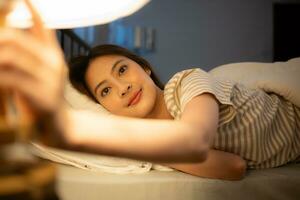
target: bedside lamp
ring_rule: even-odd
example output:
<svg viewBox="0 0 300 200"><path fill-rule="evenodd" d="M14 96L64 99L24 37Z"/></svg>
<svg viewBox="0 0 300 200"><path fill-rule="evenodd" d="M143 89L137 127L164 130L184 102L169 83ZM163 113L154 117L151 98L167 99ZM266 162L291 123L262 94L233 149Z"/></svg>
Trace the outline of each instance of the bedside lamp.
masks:
<svg viewBox="0 0 300 200"><path fill-rule="evenodd" d="M72 28L80 27L103 24L108 23L119 18L127 16L135 12L151 0L80 0L31 0L32 3L39 12L43 20L46 27L51 28L57 29ZM31 25L31 17L26 7L25 3L21 0L12 0L16 2L13 9L10 13L7 18L9 25L15 27L24 28Z"/></svg>

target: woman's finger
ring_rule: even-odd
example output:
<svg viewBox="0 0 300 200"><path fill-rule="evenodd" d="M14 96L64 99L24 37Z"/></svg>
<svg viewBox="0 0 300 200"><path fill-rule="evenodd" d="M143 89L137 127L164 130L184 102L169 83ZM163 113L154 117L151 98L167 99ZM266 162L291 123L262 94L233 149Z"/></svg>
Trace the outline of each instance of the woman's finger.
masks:
<svg viewBox="0 0 300 200"><path fill-rule="evenodd" d="M63 55L60 49L56 47L50 47L46 45L42 42L42 43L38 41L35 37L30 34L24 32L19 30L5 29L1 30L0 31L0 49L5 48L9 46L13 47L20 52L22 51L25 55L32 55L28 58L31 58L39 61L46 64L48 69L49 68L56 70L60 70L61 66L64 62ZM41 67L40 63L39 65L34 66L37 67Z"/></svg>
<svg viewBox="0 0 300 200"><path fill-rule="evenodd" d="M18 71L23 74L27 76L31 77L35 79L39 79L44 76L47 75L47 70L46 72L44 68L39 67L39 62L29 54L20 50L16 50L16 49L11 47L8 47L4 48L0 48L0 73L5 70L8 71Z"/></svg>
<svg viewBox="0 0 300 200"><path fill-rule="evenodd" d="M33 93L29 91L34 89L33 85L34 86L36 87L37 86L36 81L31 81L33 80L27 77L23 74L15 71L2 71L1 69L0 74L0 89L5 89L21 91L21 93Z"/></svg>
<svg viewBox="0 0 300 200"><path fill-rule="evenodd" d="M30 105L34 108L40 111L45 112L52 112L56 109L58 101L53 98L53 96L57 96L56 91L55 89L49 88L48 89L44 87L44 83L43 82L39 82L27 77L20 73L13 71L0 71L0 89L6 89L14 91L16 91L24 96Z"/></svg>
<svg viewBox="0 0 300 200"><path fill-rule="evenodd" d="M30 30L34 35L38 37L42 40L44 41L53 40L53 33L44 27L43 21L38 12L32 3L31 0L25 0L25 4L26 4L30 12L32 17L33 25L30 29Z"/></svg>
<svg viewBox="0 0 300 200"><path fill-rule="evenodd" d="M25 3L29 10L32 18L33 26L31 27L31 31L37 36L44 38L45 36L44 31L44 27L43 22L37 11L33 5L31 1L32 0L25 0Z"/></svg>
<svg viewBox="0 0 300 200"><path fill-rule="evenodd" d="M0 32L0 48L6 45L10 45L17 46L29 52L30 53L35 53L35 54L41 51L45 48L45 45L37 40L36 37L28 33L21 30L15 29L1 29Z"/></svg>

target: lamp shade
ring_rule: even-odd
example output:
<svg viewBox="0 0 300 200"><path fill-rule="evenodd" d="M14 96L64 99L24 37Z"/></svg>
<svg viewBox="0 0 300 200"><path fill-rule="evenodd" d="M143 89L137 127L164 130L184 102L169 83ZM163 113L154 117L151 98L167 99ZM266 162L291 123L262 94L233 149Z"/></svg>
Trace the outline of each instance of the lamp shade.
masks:
<svg viewBox="0 0 300 200"><path fill-rule="evenodd" d="M103 24L110 22L119 18L127 16L133 13L138 10L151 0L31 0L31 1L40 14L46 27L51 28L59 29L68 28L72 28ZM32 22L30 13L25 4L22 0L16 0L12 12L8 16L7 20L8 24L13 27L24 28L31 26Z"/></svg>

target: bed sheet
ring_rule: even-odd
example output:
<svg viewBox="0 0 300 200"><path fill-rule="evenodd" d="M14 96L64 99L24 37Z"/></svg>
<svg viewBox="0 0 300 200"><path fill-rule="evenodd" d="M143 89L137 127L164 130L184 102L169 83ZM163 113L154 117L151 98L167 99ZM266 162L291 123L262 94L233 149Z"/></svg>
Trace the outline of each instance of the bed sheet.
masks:
<svg viewBox="0 0 300 200"><path fill-rule="evenodd" d="M81 200L85 199L92 200L106 199L111 200L127 199L134 200L200 200L198 199L212 200L241 199L246 200L250 199L263 200L271 199L286 200L293 200L300 199L300 163L295 164L290 164L282 167L262 170L249 170L244 179L237 181L231 181L217 180L198 177L177 171L165 172L157 171L153 171L143 174L130 174L120 175L87 171L69 166L58 164L57 191L62 200Z"/></svg>

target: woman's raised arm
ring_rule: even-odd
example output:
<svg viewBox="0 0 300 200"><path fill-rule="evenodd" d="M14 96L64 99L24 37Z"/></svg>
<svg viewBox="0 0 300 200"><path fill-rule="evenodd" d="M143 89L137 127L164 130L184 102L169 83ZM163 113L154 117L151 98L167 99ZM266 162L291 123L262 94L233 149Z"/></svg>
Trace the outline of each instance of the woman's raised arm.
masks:
<svg viewBox="0 0 300 200"><path fill-rule="evenodd" d="M116 116L108 116L100 114L84 113L74 113L71 117L71 121L73 130L69 130L70 134L70 143L74 145L87 150L110 155L122 156L137 159L158 162L201 162L205 161L209 149L211 145L217 130L218 120L218 104L216 99L211 95L206 93L193 98L186 106L182 116L181 120L177 121L171 120L160 120L138 119Z"/></svg>
<svg viewBox="0 0 300 200"><path fill-rule="evenodd" d="M108 155L125 157L142 160L157 162L201 162L205 160L209 145L202 136L201 131L197 130L195 126L185 122L171 120L141 119L101 114L87 111L68 111L69 127L65 135L71 148Z"/></svg>
<svg viewBox="0 0 300 200"><path fill-rule="evenodd" d="M56 140L56 143L65 144L64 148L70 148L96 152L102 154L120 156L144 160L160 162L200 162L205 160L209 146L208 134L205 128L201 129L195 123L187 121L157 120L136 119L123 117L101 115L89 112L85 113L79 112L72 112L66 108L63 102L63 91L64 81L66 77L66 66L62 52L56 40L54 32L43 27L42 21L28 0L25 1L30 9L34 23L33 27L29 31L25 31L10 29L4 29L0 30L0 88L8 88L18 92L22 97L23 103L27 105L37 119L43 119L43 125L49 128L53 127L61 134L56 134L49 132L47 140Z"/></svg>

